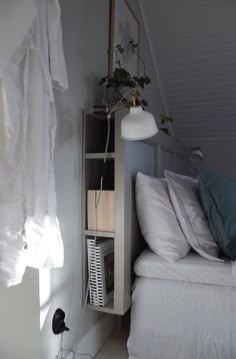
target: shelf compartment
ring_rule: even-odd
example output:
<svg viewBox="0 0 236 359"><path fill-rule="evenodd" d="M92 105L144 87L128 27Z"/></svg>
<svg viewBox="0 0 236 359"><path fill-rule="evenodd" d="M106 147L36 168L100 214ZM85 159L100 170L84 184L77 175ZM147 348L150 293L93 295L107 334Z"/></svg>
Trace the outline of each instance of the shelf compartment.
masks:
<svg viewBox="0 0 236 359"><path fill-rule="evenodd" d="M102 153L105 151L107 135L108 128L108 124L106 116L90 114L87 112L85 122L85 153ZM110 136L108 148L108 152L114 152L115 145L114 132L114 117L111 117L110 122ZM90 135L93 134L93 136Z"/></svg>
<svg viewBox="0 0 236 359"><path fill-rule="evenodd" d="M91 159L93 158L89 159L85 159L85 190L87 194L87 190L99 190L100 188L100 182L101 176L104 176L103 189L104 190L114 190L114 159L109 159L106 163L104 168L104 162L102 158L96 159Z"/></svg>
<svg viewBox="0 0 236 359"><path fill-rule="evenodd" d="M111 238L115 238L115 233L113 232L109 232L95 231L85 230L84 233L84 235L89 236L96 237L94 236L100 237Z"/></svg>
<svg viewBox="0 0 236 359"><path fill-rule="evenodd" d="M102 312L106 313L115 314L113 302L108 303L106 306L99 306L88 304L87 303L87 308L91 310Z"/></svg>
<svg viewBox="0 0 236 359"><path fill-rule="evenodd" d="M97 190L87 190L87 227L86 229L94 231L111 232L115 232L115 191ZM99 205L97 205L99 200Z"/></svg>

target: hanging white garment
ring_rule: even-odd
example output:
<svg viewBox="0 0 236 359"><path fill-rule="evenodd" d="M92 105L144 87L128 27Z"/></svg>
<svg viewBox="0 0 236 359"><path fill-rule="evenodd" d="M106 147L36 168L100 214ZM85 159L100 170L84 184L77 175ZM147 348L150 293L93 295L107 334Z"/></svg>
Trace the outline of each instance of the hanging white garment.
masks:
<svg viewBox="0 0 236 359"><path fill-rule="evenodd" d="M2 70L1 80L0 117L0 177L2 182L0 188L0 284L8 286L19 283L22 279L26 265L38 268L48 268L59 267L63 265L63 247L58 220L56 214L56 200L53 155L55 141L56 123L56 116L53 92L53 81L63 89L68 88L62 43L60 15L60 9L58 0L36 0L37 11L31 27L20 45Z"/></svg>
<svg viewBox="0 0 236 359"><path fill-rule="evenodd" d="M38 0L37 3L38 10L33 29L33 41L35 48L39 51L34 51L30 58L29 73L28 105L29 115L27 149L27 171L26 175L27 181L26 187L27 195L27 218L25 226L25 240L28 245L28 265L37 268L47 267L48 268L59 267L63 265L63 250L62 243L58 221L56 215L56 202L53 155L56 127L57 122L53 94L53 85L63 90L68 88L67 76L62 44L62 34L60 16L60 9L58 0Z"/></svg>
<svg viewBox="0 0 236 359"><path fill-rule="evenodd" d="M24 39L32 25L34 19L36 15L37 9L34 0L1 0L0 5L0 74L8 62L12 57L18 47L22 44L22 40Z"/></svg>

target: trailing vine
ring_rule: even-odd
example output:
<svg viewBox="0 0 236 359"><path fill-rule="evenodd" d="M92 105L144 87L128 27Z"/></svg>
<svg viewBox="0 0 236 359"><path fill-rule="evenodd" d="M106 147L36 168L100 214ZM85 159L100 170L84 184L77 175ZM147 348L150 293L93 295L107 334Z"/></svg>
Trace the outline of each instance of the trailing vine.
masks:
<svg viewBox="0 0 236 359"><path fill-rule="evenodd" d="M121 95L121 88L127 87L134 90L137 97L137 103L144 106L148 105L147 101L142 97L142 91L151 83L151 79L146 73L146 68L144 60L142 59L137 50L139 45L136 41L131 38L127 45L131 50L133 55L137 57L143 66L143 76L138 77L138 76L130 74L123 66L122 62L124 55L126 51L124 42L117 44L113 51L115 56L115 60L116 66L111 76L106 76L101 78L100 83L102 85L107 89L113 89L115 94ZM128 99L125 100L128 102Z"/></svg>

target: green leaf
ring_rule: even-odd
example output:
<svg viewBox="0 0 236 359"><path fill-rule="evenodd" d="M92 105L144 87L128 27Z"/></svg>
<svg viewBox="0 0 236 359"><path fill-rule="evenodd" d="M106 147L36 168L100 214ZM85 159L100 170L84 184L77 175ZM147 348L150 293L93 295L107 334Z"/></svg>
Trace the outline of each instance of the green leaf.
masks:
<svg viewBox="0 0 236 359"><path fill-rule="evenodd" d="M144 99L142 99L141 103L144 107L148 106L148 102Z"/></svg>
<svg viewBox="0 0 236 359"><path fill-rule="evenodd" d="M123 48L119 48L118 51L121 55L122 54L125 52L125 49Z"/></svg>
<svg viewBox="0 0 236 359"><path fill-rule="evenodd" d="M133 48L137 48L138 46L138 42L137 42L133 39L131 37L131 41L130 39L129 43Z"/></svg>
<svg viewBox="0 0 236 359"><path fill-rule="evenodd" d="M164 115L166 114L161 114L160 116L161 124L165 124L163 123L170 121L168 122L173 122L174 120L174 118L170 116Z"/></svg>
<svg viewBox="0 0 236 359"><path fill-rule="evenodd" d="M107 77L102 77L100 81L100 85L104 84L107 80L109 78L106 76Z"/></svg>
<svg viewBox="0 0 236 359"><path fill-rule="evenodd" d="M150 84L151 82L151 81L150 77L146 75L145 78L145 82L146 84Z"/></svg>

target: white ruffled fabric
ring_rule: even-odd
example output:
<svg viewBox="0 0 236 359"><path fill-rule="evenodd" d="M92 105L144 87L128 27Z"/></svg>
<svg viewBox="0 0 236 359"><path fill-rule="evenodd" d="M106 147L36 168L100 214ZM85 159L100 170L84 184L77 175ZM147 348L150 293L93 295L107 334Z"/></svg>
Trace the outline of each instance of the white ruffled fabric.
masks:
<svg viewBox="0 0 236 359"><path fill-rule="evenodd" d="M53 86L65 90L68 86L62 41L62 31L60 17L60 9L58 0L43 0L31 1L5 0L0 6L0 97L0 285L8 286L20 283L27 265L37 268L54 268L63 266L63 245L58 221L56 213L56 200L53 156L57 123L53 92ZM14 3L22 16L18 27L14 24L14 37L11 29L6 24L12 24L15 14ZM9 36L11 44L4 44ZM2 22L2 17L7 17L8 21ZM21 26L23 19L25 26ZM11 6L7 6L8 1Z"/></svg>

